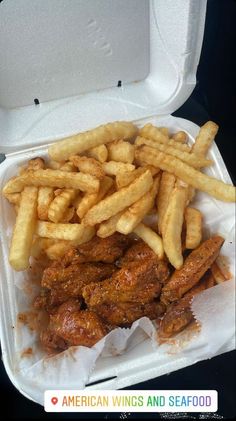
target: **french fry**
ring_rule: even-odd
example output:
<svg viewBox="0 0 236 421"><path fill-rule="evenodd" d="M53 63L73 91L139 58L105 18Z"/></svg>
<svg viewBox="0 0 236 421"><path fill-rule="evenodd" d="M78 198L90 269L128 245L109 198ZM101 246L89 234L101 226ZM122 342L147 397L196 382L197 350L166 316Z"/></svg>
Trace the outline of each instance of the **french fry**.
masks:
<svg viewBox="0 0 236 421"><path fill-rule="evenodd" d="M35 187L25 187L21 195L21 199L18 212L14 229L10 248L9 261L11 266L17 271L26 270L29 266L29 260L32 242L35 229L37 214L37 201L38 189Z"/></svg>
<svg viewBox="0 0 236 421"><path fill-rule="evenodd" d="M45 167L45 163L43 159L39 157L31 159L27 162L26 166L23 166L19 168L19 173L20 175L24 173L25 171L32 170L44 169Z"/></svg>
<svg viewBox="0 0 236 421"><path fill-rule="evenodd" d="M74 241L78 245L90 240L86 238L92 238L95 232L94 228L84 226L83 224L78 224L60 223L54 224L56 223L41 221L37 221L36 232L38 236L43 237L61 240L65 240Z"/></svg>
<svg viewBox="0 0 236 421"><path fill-rule="evenodd" d="M201 156L206 156L207 153L217 133L219 128L218 125L211 121L209 121L203 125L200 129L199 133L195 140L195 142L192 147L192 152L197 154Z"/></svg>
<svg viewBox="0 0 236 421"><path fill-rule="evenodd" d="M115 161L132 164L132 163L134 159L134 145L128 142L126 142L122 140L118 140L116 141L111 143L107 145L108 151L108 157L109 161Z"/></svg>
<svg viewBox="0 0 236 421"><path fill-rule="evenodd" d="M148 123L142 128L141 128L139 132L140 136L146 138L155 140L164 144L166 143L167 144L169 140L168 135L164 134L159 128L154 126L150 123Z"/></svg>
<svg viewBox="0 0 236 421"><path fill-rule="evenodd" d="M180 187L175 187L171 195L167 210L166 211L166 219L165 226L163 230L163 244L165 252L170 262L176 269L180 269L183 264L182 247L181 235L183 222L184 218L184 212L186 203L187 193L187 189Z"/></svg>
<svg viewBox="0 0 236 421"><path fill-rule="evenodd" d="M155 232L150 228L142 223L140 223L134 230L133 232L140 237L143 241L147 243L150 248L155 252L159 259L163 259L164 253L163 245L161 237Z"/></svg>
<svg viewBox="0 0 236 421"><path fill-rule="evenodd" d="M49 155L53 160L58 161L63 161L69 159L70 156L81 153L103 144L106 144L113 141L121 139L131 139L135 136L137 132L137 128L133 124L129 122L121 122L117 121L119 122L110 123L98 127L92 130L75 135L62 140L56 143L49 147L48 151Z"/></svg>
<svg viewBox="0 0 236 421"><path fill-rule="evenodd" d="M60 171L71 172L76 172L77 170L76 166L72 164L74 163L72 162L65 162L67 163L63 163L60 167Z"/></svg>
<svg viewBox="0 0 236 421"><path fill-rule="evenodd" d="M75 212L75 208L73 207L69 207L65 212L62 217L58 222L62 223L66 223L71 222L71 221L74 216Z"/></svg>
<svg viewBox="0 0 236 421"><path fill-rule="evenodd" d="M19 205L21 198L21 193L5 193L4 196L8 201L10 203L15 205Z"/></svg>
<svg viewBox="0 0 236 421"><path fill-rule="evenodd" d="M54 192L52 187L39 187L38 194L38 202L37 206L38 218L41 220L48 220L48 212L49 206L51 203L54 197Z"/></svg>
<svg viewBox="0 0 236 421"><path fill-rule="evenodd" d="M109 237L110 236L116 232L116 229L117 223L124 211L120 211L122 212L119 212L115 215L114 215L104 222L100 224L99 228L97 232L97 236L103 238Z"/></svg>
<svg viewBox="0 0 236 421"><path fill-rule="evenodd" d="M92 206L96 205L106 194L112 186L113 184L113 180L109 177L105 176L103 180L101 182L99 191L96 193L86 193L83 198L81 198L77 207L77 215L82 219L84 216Z"/></svg>
<svg viewBox="0 0 236 421"><path fill-rule="evenodd" d="M55 244L53 244L44 250L47 256L50 260L57 260L63 257L67 251L67 250L71 248L73 244L74 243L70 241L58 240L57 241Z"/></svg>
<svg viewBox="0 0 236 421"><path fill-rule="evenodd" d="M70 205L75 198L77 193L75 190L71 189L64 189L59 195L54 198L54 199L50 204L48 210L48 219L51 221L56 223L62 220L65 213L68 209Z"/></svg>
<svg viewBox="0 0 236 421"><path fill-rule="evenodd" d="M207 166L212 165L212 161L205 158L201 156L199 156L193 153L189 153L184 151L181 151L168 144L163 144L156 142L149 142L151 141L144 138L138 137L137 137L135 141L136 146L137 145L144 145L146 144L160 151L178 158L185 162L189 165L195 168L199 168Z"/></svg>
<svg viewBox="0 0 236 421"><path fill-rule="evenodd" d="M190 153L191 151L191 147L186 144L183 144L172 139L169 139L167 143L163 143L158 141L158 140L151 139L140 136L137 136L134 143L135 143L136 146L145 145L155 148L157 148L158 145L165 145L169 147L173 147L176 150L178 150L182 152Z"/></svg>
<svg viewBox="0 0 236 421"><path fill-rule="evenodd" d="M111 195L102 200L97 204L90 209L84 218L84 224L93 226L103 221L108 219L112 216L123 210L141 198L151 187L153 183L153 179L150 171L148 170L142 174L128 186L123 188Z"/></svg>
<svg viewBox="0 0 236 421"><path fill-rule="evenodd" d="M90 174L101 180L104 178L105 174L101 163L95 159L93 158L84 157L78 156L71 156L69 159L74 166L79 168L80 171L84 173Z"/></svg>
<svg viewBox="0 0 236 421"><path fill-rule="evenodd" d="M3 189L3 192L8 193L13 193L22 191L22 190L25 185L40 186L54 187L63 188L69 188L78 189L82 191L94 192L98 191L99 187L99 180L93 176L88 174L80 173L71 173L58 170L44 169L46 170L41 170L33 171L29 170L20 176L10 179Z"/></svg>
<svg viewBox="0 0 236 421"><path fill-rule="evenodd" d="M45 253L45 251L46 249L54 244L56 240L52 239L37 237L36 236L33 240L32 246L31 249L31 256L35 258L38 258L41 254Z"/></svg>
<svg viewBox="0 0 236 421"><path fill-rule="evenodd" d="M116 176L116 181L117 189L119 189L128 185L135 180L138 176L142 174L148 169L149 169L153 177L161 171L159 169L149 165L144 165L146 166L140 167L132 171L122 172L118 173Z"/></svg>
<svg viewBox="0 0 236 421"><path fill-rule="evenodd" d="M164 170L161 176L160 184L157 197L157 203L158 225L158 230L160 235L162 232L163 223L163 219L167 209L171 195L173 191L175 184L176 179L174 175L169 173L165 171Z"/></svg>
<svg viewBox="0 0 236 421"><path fill-rule="evenodd" d="M102 144L87 151L87 156L93 158L97 160L101 163L107 161L108 157L108 151L106 145Z"/></svg>
<svg viewBox="0 0 236 421"><path fill-rule="evenodd" d="M172 138L174 141L182 143L186 143L188 138L187 134L183 131L179 131L173 135Z"/></svg>
<svg viewBox="0 0 236 421"><path fill-rule="evenodd" d="M217 284L219 284L226 281L226 279L224 275L216 262L214 262L211 267L211 271L213 276L216 283Z"/></svg>
<svg viewBox="0 0 236 421"><path fill-rule="evenodd" d="M65 164L65 162L58 162L51 159L49 159L47 163L47 168L50 169L56 170L60 170L61 166Z"/></svg>
<svg viewBox="0 0 236 421"><path fill-rule="evenodd" d="M110 161L102 163L103 169L107 175L116 175L120 173L121 172L133 171L135 168L136 167L132 164L120 162L113 161Z"/></svg>
<svg viewBox="0 0 236 421"><path fill-rule="evenodd" d="M158 128L165 136L169 137L169 129L166 127L158 127Z"/></svg>
<svg viewBox="0 0 236 421"><path fill-rule="evenodd" d="M151 190L144 195L136 202L127 209L121 216L117 223L116 230L121 233L128 234L132 232L135 228L142 220L149 211L153 208L155 199L159 186L160 177L157 177L154 181Z"/></svg>
<svg viewBox="0 0 236 421"><path fill-rule="evenodd" d="M195 249L200 244L202 237L202 215L200 211L194 208L188 207L185 210L186 233L186 235L185 244L187 249Z"/></svg>
<svg viewBox="0 0 236 421"><path fill-rule="evenodd" d="M137 159L141 158L143 160L148 164L156 166L164 171L168 171L181 179L186 183L201 191L205 192L219 200L230 202L235 202L235 187L202 173L199 171L191 167L177 158L163 153L146 146L141 146L139 150L136 151Z"/></svg>

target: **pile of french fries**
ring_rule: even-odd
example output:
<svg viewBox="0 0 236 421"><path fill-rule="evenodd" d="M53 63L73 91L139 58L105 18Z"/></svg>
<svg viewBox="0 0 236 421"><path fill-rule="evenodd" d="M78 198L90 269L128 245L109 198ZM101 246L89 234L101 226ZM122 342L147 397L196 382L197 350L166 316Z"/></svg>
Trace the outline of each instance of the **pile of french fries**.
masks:
<svg viewBox="0 0 236 421"><path fill-rule="evenodd" d="M183 264L183 249L194 249L200 244L202 236L202 213L190 205L197 189L201 190L220 200L227 201L235 201L235 187L213 178L201 172L202 168L214 164L206 155L218 130L218 126L209 120L201 129L192 147L188 143L188 135L182 131L173 134L165 127L156 127L149 123L140 129L130 122L113 122L59 141L49 147L47 161L36 157L19 169L19 174L8 181L3 190L4 197L15 206L17 215L10 248L9 262L16 271L26 270L29 266L30 256L37 257L43 252L51 259L59 259L69 247L78 245L88 241L95 235L105 238L117 231L126 235L133 233L147 243L161 260L165 254L173 267L179 269ZM143 222L146 215L156 217L157 223L151 227Z"/></svg>

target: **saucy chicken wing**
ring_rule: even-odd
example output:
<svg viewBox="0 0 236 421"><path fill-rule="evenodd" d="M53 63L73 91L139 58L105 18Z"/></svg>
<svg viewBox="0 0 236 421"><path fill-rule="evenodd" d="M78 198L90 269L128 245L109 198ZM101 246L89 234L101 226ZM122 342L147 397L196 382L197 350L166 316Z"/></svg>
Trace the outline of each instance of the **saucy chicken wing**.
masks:
<svg viewBox="0 0 236 421"><path fill-rule="evenodd" d="M95 306L104 303L131 302L144 304L158 297L161 289L160 278L158 268L158 261L149 259L150 260L142 260L124 265L121 269L114 273L111 278L100 282L91 283L83 288L82 294L88 307Z"/></svg>
<svg viewBox="0 0 236 421"><path fill-rule="evenodd" d="M41 334L41 340L46 347L65 349L71 346L78 346L78 345L90 347L92 346L108 333L108 328L94 312L89 310L80 310L80 304L75 300L71 299L59 306L56 312L50 316L50 322L47 330Z"/></svg>
<svg viewBox="0 0 236 421"><path fill-rule="evenodd" d="M189 291L177 302L173 302L167 309L167 311L160 323L158 334L161 341L174 335L178 333L184 329L190 322L194 320L194 317L191 310L191 304L193 297L202 291L211 287L214 286L214 279L211 272L207 272L204 276L202 280Z"/></svg>
<svg viewBox="0 0 236 421"><path fill-rule="evenodd" d="M180 298L196 284L197 284L204 274L210 267L218 255L221 247L223 245L224 239L219 236L215 236L202 243L199 247L192 251L186 259L182 268L174 272L167 284L163 287L161 295L161 301L167 305L172 302L176 301Z"/></svg>
<svg viewBox="0 0 236 421"><path fill-rule="evenodd" d="M166 308L164 304L158 301L153 301L148 303L143 304L128 302L121 303L103 304L95 307L94 310L104 320L112 325L123 326L127 326L131 324L136 320L144 316L149 317L152 321L164 313Z"/></svg>

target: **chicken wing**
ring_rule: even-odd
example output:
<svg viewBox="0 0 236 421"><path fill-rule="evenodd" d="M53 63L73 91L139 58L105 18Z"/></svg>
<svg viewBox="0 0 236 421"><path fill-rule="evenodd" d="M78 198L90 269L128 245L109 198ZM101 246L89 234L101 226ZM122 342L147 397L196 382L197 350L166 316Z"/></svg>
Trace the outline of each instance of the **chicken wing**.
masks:
<svg viewBox="0 0 236 421"><path fill-rule="evenodd" d="M128 236L118 233L116 233L106 238L100 238L96 236L88 242L81 245L76 248L74 247L69 250L65 255L60 265L66 267L71 264L77 264L85 262L94 262L113 263L122 256L125 251L131 244L133 240Z"/></svg>
<svg viewBox="0 0 236 421"><path fill-rule="evenodd" d="M144 304L158 297L160 293L161 287L158 276L158 262L154 260L151 259L147 260L142 260L138 262L132 262L126 265L112 275L111 279L107 279L99 283L97 282L91 283L83 288L82 294L87 305L91 307L104 303L131 302Z"/></svg>
<svg viewBox="0 0 236 421"><path fill-rule="evenodd" d="M121 326L127 326L131 324L136 320L144 316L146 316L153 320L162 315L165 311L165 305L158 301L154 301L144 304L134 303L130 302L107 304L102 304L95 307L94 310L104 320L112 325Z"/></svg>
<svg viewBox="0 0 236 421"><path fill-rule="evenodd" d="M112 275L117 269L114 265L110 264L96 263L84 263L76 265L72 265L66 268L57 268L51 267L45 270L43 275L42 282L41 299L37 298L35 302L35 307L40 308L44 307L51 311L51 307L60 304L73 297L77 297L81 296L83 287L91 282L103 280Z"/></svg>
<svg viewBox="0 0 236 421"><path fill-rule="evenodd" d="M85 310L80 310L80 306L76 300L69 300L62 304L54 314L50 316L50 320L48 328L41 336L41 340L46 348L63 349L67 348L70 346L76 346L78 345L90 347L92 346L108 333L108 328L100 318L93 311Z"/></svg>
<svg viewBox="0 0 236 421"><path fill-rule="evenodd" d="M211 272L207 272L204 276L202 280L189 291L177 302L173 302L168 308L166 313L161 321L159 328L158 335L161 341L165 340L165 339L178 333L184 329L194 318L191 309L191 303L194 296L200 292L213 286L214 286L214 279Z"/></svg>
<svg viewBox="0 0 236 421"><path fill-rule="evenodd" d="M198 282L204 274L210 267L218 255L221 247L224 241L222 237L218 236L214 236L204 242L196 249L190 253L186 259L182 268L174 272L167 284L163 287L161 295L161 301L167 305L172 302L176 301L180 298Z"/></svg>

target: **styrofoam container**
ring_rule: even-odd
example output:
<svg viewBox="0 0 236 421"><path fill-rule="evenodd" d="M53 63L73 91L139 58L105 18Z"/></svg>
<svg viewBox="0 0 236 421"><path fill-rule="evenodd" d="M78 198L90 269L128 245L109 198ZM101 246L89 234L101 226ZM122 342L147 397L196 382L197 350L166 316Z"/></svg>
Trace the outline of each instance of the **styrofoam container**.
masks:
<svg viewBox="0 0 236 421"><path fill-rule="evenodd" d="M139 125L149 121L170 127L172 131L185 130L192 141L200 129L194 123L169 115L185 102L194 88L204 29L206 0L152 0L118 0L114 2L86 0L51 0L45 3L34 0L12 0L0 4L0 128L0 152L6 153L6 160L0 165L0 179L1 189L9 178L17 173L17 167L35 156L46 157L48 144L60 138L115 120L135 121ZM19 308L24 307L24 293L18 287L25 273L15 273L8 264L9 240L14 218L13 211L7 201L1 198L0 204L1 254L1 277L0 290L1 338L3 361L11 381L27 397L41 403L36 389L47 390L47 384L34 384L20 375L17 363L19 359L19 345L15 327ZM170 356L163 366L157 350L153 350L149 338L122 356L99 359L88 383L97 382L92 388L120 388L170 372L194 363L200 359L180 355ZM230 183L230 178L215 143L210 154L217 164L208 173ZM219 203L225 213L232 214L232 206ZM219 352L225 352L233 348L232 340ZM40 105L34 105L34 99L39 99ZM73 382L69 387L77 388ZM116 86L121 80L121 87Z"/></svg>

